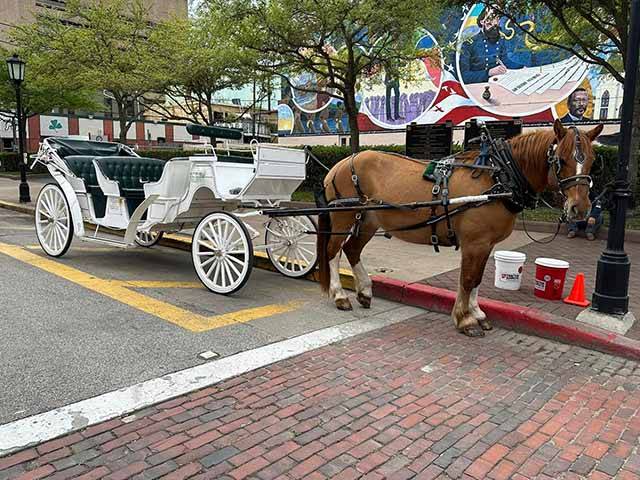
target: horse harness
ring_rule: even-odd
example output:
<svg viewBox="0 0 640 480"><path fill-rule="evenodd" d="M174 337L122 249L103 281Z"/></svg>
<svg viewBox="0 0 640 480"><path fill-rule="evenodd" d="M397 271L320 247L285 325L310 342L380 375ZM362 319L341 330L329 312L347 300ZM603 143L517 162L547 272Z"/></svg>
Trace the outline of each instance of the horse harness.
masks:
<svg viewBox="0 0 640 480"><path fill-rule="evenodd" d="M451 222L451 217L472 208L477 208L495 200L489 199L472 203L467 203L450 210L449 195L449 179L456 168L465 168L475 170L471 177L476 178L485 172L490 174L495 184L482 194L511 193L511 197L500 199L509 211L516 214L525 209L534 209L539 197L514 159L510 144L503 139L492 139L488 129L483 126L480 138L481 144L480 153L473 164L455 162L456 154L428 163L423 175L426 180L433 182L432 193L433 201L441 197L444 214L437 214L437 206L431 206L431 215L429 219L410 226L385 231L384 235L391 239L390 232L409 231L431 226L431 243L435 251L439 253L439 241L436 229L439 222L445 220L447 225L447 239L458 251L459 243ZM560 174L565 162L556 154L558 143L555 137L547 152L547 162L557 181L560 193L565 197L564 190L576 185L592 185L591 176L581 173L585 158L577 128L572 125L575 135L574 159L577 165L576 174L562 179ZM363 192L355 169L354 160L357 154L352 154L349 161L352 183L358 196L342 198L335 183L335 174L331 180L336 199L328 203L329 206L349 206L373 204L381 205L390 203L371 199ZM356 212L356 221L350 234L357 237L366 211ZM400 210L404 206L396 205Z"/></svg>

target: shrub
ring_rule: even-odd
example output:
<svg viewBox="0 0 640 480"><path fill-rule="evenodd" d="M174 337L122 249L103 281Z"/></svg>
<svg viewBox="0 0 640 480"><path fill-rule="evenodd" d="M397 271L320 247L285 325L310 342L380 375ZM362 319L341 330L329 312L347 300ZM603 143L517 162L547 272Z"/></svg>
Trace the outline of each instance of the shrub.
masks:
<svg viewBox="0 0 640 480"><path fill-rule="evenodd" d="M18 171L19 154L14 152L0 152L0 171L5 172L13 172Z"/></svg>

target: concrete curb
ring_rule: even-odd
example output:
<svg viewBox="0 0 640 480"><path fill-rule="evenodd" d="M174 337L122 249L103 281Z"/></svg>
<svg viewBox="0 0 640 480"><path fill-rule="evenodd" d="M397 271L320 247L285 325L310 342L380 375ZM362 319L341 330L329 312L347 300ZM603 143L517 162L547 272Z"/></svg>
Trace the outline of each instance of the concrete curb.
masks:
<svg viewBox="0 0 640 480"><path fill-rule="evenodd" d="M496 326L591 349L634 360L640 360L640 342L603 329L554 316L536 309L490 299L479 298L480 306L487 316ZM453 291L422 284L410 283L379 276L372 277L374 296L443 313L451 313L456 295Z"/></svg>
<svg viewBox="0 0 640 480"><path fill-rule="evenodd" d="M640 360L640 342L590 325L563 319L532 308L484 298L479 298L480 306L496 326L562 342L577 345L634 360ZM382 276L372 276L374 296L401 303L443 313L450 313L455 302L456 293L449 290L422 284L405 282ZM159 245L186 251L191 251L191 242L190 238L174 234L166 234ZM254 252L254 267L266 270L276 271L265 252ZM16 211L28 214L34 214L34 208L28 205L22 205L0 200L0 208ZM341 269L340 274L343 288L354 290L354 279L350 271ZM313 281L318 281L317 271L304 278ZM111 233L123 235L120 231L108 231Z"/></svg>

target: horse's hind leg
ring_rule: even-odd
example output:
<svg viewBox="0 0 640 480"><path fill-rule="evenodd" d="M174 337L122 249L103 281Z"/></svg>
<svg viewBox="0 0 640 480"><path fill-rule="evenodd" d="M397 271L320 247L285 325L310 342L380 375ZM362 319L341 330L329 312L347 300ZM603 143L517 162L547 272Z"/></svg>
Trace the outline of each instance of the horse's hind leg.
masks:
<svg viewBox="0 0 640 480"><path fill-rule="evenodd" d="M378 227L371 222L365 222L361 227L359 235L350 237L343 247L343 249L353 270L356 291L357 295L357 299L363 308L370 308L372 296L372 283L368 273L362 262L361 255L362 250L375 234Z"/></svg>
<svg viewBox="0 0 640 480"><path fill-rule="evenodd" d="M458 330L466 335L475 337L484 335L483 329L479 325L480 318L475 316L481 311L477 306L477 288L481 282L485 266L491 250L491 246L479 246L471 244L463 247L461 268L458 292L452 313L452 317L455 325Z"/></svg>
<svg viewBox="0 0 640 480"><path fill-rule="evenodd" d="M479 286L472 289L470 296L470 310L472 314L479 324L483 330L492 330L493 327L487 318L485 312L480 308L478 300L478 292Z"/></svg>
<svg viewBox="0 0 640 480"><path fill-rule="evenodd" d="M330 280L329 289L329 296L335 303L337 308L341 310L352 310L352 306L342 286L339 271L341 254L345 240L348 235L332 235L327 246L327 257L329 260ZM345 215L336 214L332 216L332 230L336 232L347 231L353 223L353 220L349 220Z"/></svg>

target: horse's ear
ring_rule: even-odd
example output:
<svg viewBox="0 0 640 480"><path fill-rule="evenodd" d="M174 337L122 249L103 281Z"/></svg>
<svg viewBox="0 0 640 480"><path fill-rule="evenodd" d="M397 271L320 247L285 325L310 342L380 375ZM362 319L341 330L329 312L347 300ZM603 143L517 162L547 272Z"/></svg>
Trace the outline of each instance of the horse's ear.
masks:
<svg viewBox="0 0 640 480"><path fill-rule="evenodd" d="M561 119L556 119L554 123L554 132L558 141L562 140L566 134L567 131L560 120Z"/></svg>
<svg viewBox="0 0 640 480"><path fill-rule="evenodd" d="M601 134L604 127L604 125L603 124L599 124L591 130L587 132L586 133L586 134L592 142L593 141Z"/></svg>

